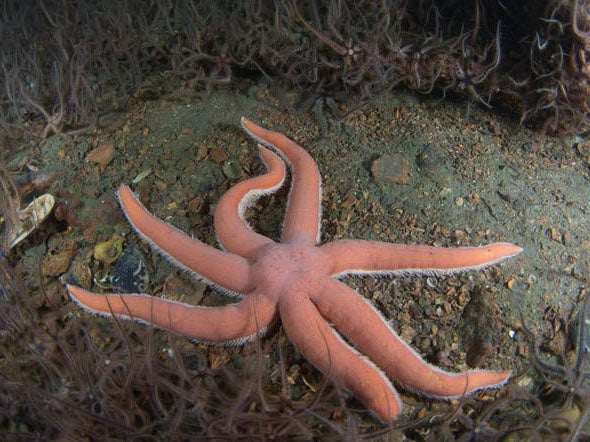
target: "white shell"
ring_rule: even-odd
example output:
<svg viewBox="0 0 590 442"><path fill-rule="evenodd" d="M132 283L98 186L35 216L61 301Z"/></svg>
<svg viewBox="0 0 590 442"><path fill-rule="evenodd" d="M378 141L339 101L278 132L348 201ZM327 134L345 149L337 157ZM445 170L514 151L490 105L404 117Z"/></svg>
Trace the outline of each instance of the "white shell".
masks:
<svg viewBox="0 0 590 442"><path fill-rule="evenodd" d="M8 238L9 248L12 248L24 239L42 223L50 213L54 206L55 202L55 198L50 194L45 194L33 200L25 209L18 211L19 223L12 232L7 232Z"/></svg>

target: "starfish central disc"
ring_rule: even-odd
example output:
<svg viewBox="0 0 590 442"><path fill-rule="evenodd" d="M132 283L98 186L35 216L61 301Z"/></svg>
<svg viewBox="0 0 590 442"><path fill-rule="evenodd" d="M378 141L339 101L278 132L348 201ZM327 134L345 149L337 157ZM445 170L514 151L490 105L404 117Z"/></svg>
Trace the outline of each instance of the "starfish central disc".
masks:
<svg viewBox="0 0 590 442"><path fill-rule="evenodd" d="M259 257L252 265L252 278L257 288L265 293L273 294L279 298L286 291L308 291L310 287L317 287L329 272L330 258L318 247L305 244L286 244L272 244L265 246Z"/></svg>

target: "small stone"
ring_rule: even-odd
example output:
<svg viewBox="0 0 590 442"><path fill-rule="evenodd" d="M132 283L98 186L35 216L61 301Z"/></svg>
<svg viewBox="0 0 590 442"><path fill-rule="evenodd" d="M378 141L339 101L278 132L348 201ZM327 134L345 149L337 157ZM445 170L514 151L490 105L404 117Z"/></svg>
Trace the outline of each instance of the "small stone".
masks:
<svg viewBox="0 0 590 442"><path fill-rule="evenodd" d="M407 342L411 343L414 339L417 334L417 332L411 327L407 325L402 325L400 331L400 337L406 342Z"/></svg>
<svg viewBox="0 0 590 442"><path fill-rule="evenodd" d="M506 282L506 287L511 290L517 280L513 277Z"/></svg>
<svg viewBox="0 0 590 442"><path fill-rule="evenodd" d="M102 170L111 162L114 157L115 147L114 143L105 143L90 151L86 157L86 161L92 163L98 164Z"/></svg>
<svg viewBox="0 0 590 442"><path fill-rule="evenodd" d="M555 241L556 242L562 243L562 234L559 229L551 227L549 231L550 236L551 240Z"/></svg>
<svg viewBox="0 0 590 442"><path fill-rule="evenodd" d="M220 164L228 160L230 158L229 157L226 151L220 148L216 147L210 151L210 157L215 163Z"/></svg>
<svg viewBox="0 0 590 442"><path fill-rule="evenodd" d="M240 165L236 162L232 161L227 161L223 164L222 169L222 171L225 177L232 180L238 179L242 174L242 169Z"/></svg>

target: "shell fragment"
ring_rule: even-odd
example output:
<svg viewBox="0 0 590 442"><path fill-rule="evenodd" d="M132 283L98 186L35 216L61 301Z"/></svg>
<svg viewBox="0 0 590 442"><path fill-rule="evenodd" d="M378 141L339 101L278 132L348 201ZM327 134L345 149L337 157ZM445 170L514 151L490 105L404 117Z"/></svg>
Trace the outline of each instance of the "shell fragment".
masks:
<svg viewBox="0 0 590 442"><path fill-rule="evenodd" d="M55 198L50 194L45 194L35 199L24 209L17 212L18 218L18 223L7 230L6 235L6 243L9 244L9 249L11 249L24 239L44 221L53 209L55 202Z"/></svg>

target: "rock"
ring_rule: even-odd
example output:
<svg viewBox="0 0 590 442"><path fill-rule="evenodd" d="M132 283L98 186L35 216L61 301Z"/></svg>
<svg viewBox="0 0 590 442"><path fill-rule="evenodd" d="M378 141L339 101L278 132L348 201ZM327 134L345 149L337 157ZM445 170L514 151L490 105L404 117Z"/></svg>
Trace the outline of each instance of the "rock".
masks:
<svg viewBox="0 0 590 442"><path fill-rule="evenodd" d="M397 184L407 185L410 184L411 180L409 173L409 162L404 156L398 153L394 153L392 154L386 154L373 161L371 168L372 176L378 181L391 182Z"/></svg>
<svg viewBox="0 0 590 442"><path fill-rule="evenodd" d="M488 361L492 357L496 354L499 343L498 338L500 331L499 311L494 299L493 293L480 287L475 287L472 294L471 299L464 309L462 317L463 323L463 339L467 348L466 361L468 366L475 369Z"/></svg>

